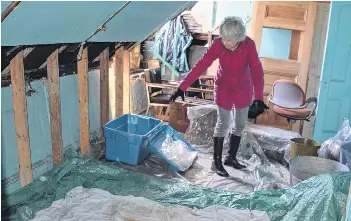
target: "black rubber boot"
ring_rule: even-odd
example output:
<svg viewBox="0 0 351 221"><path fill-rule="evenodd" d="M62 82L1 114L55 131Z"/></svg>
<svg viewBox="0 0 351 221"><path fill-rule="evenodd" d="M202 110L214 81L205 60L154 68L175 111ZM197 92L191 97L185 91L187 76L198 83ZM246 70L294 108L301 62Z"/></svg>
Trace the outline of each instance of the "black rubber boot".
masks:
<svg viewBox="0 0 351 221"><path fill-rule="evenodd" d="M224 177L228 177L229 175L225 169L224 168L222 162L222 154L224 139L223 137L214 137L214 149L213 160L211 168L214 172L220 176Z"/></svg>
<svg viewBox="0 0 351 221"><path fill-rule="evenodd" d="M240 145L241 137L231 134L230 138L230 142L229 146L230 148L226 157L225 162L224 160L224 165L234 167L232 168L239 169L243 169L247 167L243 165L238 162L236 158L237 153Z"/></svg>

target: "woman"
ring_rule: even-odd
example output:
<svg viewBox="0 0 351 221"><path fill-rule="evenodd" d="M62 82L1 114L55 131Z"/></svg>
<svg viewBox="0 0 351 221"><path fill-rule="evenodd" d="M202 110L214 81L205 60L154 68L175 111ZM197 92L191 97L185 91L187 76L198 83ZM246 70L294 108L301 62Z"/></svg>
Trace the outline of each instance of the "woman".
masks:
<svg viewBox="0 0 351 221"><path fill-rule="evenodd" d="M231 126L230 145L229 150L224 162L224 165L230 166L236 169L242 169L246 167L240 164L236 158L239 147L242 134L247 121L250 105L256 108L254 112L258 115L263 113L268 108L263 101L263 94L264 82L262 66L259 59L254 41L245 35L246 31L241 19L236 17L226 17L219 27L220 33L220 38L214 40L212 45L179 86L178 90L171 96L170 101L173 102L179 97L184 98L184 93L191 84L212 64L214 60L219 59L219 66L215 77L214 96L214 100L218 107L218 116L214 134L214 153L213 157L212 170L221 176L228 177L229 175L222 165L222 153L224 137ZM230 122L230 118L231 110L233 113L233 122Z"/></svg>

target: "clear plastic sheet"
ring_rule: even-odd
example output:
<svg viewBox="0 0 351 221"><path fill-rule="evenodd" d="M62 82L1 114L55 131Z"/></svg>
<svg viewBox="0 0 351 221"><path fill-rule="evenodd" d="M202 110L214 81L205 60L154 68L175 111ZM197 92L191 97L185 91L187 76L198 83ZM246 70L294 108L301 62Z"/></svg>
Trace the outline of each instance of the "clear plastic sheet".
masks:
<svg viewBox="0 0 351 221"><path fill-rule="evenodd" d="M204 187L231 190L238 192L249 193L256 190L284 188L289 186L290 180L289 172L286 166L289 159L289 154L290 138L301 137L298 133L274 128L256 125L252 124L248 124L244 131L240 148L238 154L238 160L248 166L247 170L236 170L230 167L225 167L231 177L227 178L218 176L210 169L212 161L213 145L213 133L217 118L217 107L214 105L202 105L188 108L188 118L190 121L190 125L184 136L190 144L197 148L197 158L193 164L186 172L180 173L173 172L167 162L160 157L153 155L150 156L139 165L135 167L124 165L118 165L119 167L133 171L164 178L172 178L186 183L190 183ZM223 152L225 155L228 148L228 139L226 139Z"/></svg>
<svg viewBox="0 0 351 221"><path fill-rule="evenodd" d="M212 152L214 128L215 128L217 120L217 105L202 105L198 106L188 107L187 116L190 122L189 126L184 136L187 141L198 148L201 148L204 152L208 153ZM228 143L228 139L225 140L225 147Z"/></svg>
<svg viewBox="0 0 351 221"><path fill-rule="evenodd" d="M346 165L350 170L351 168L351 141L349 142L347 142L342 145L340 151L340 163Z"/></svg>
<svg viewBox="0 0 351 221"><path fill-rule="evenodd" d="M340 221L345 219L346 204L349 187L351 180L351 172L341 172L319 175L303 182L291 188L266 191L259 191L248 194L241 194L228 191L204 188L183 183L168 179L162 179L117 168L114 164L76 157L66 157L64 162L25 187L2 199L2 220L12 220L25 221L33 218L36 212L48 207L56 200L63 199L68 192L74 188L80 186L87 188L99 188L115 195L142 197L159 203L163 205L177 205L199 209L208 207L212 205L216 205L239 209L266 211L271 221L284 221L297 220Z"/></svg>
<svg viewBox="0 0 351 221"><path fill-rule="evenodd" d="M186 144L181 140L173 140L172 135L171 137L168 133L165 140L162 144L162 146L161 150L163 154L166 158L174 163L181 171L184 171L188 170L193 163L197 156L197 155L196 151L189 150Z"/></svg>
<svg viewBox="0 0 351 221"><path fill-rule="evenodd" d="M288 187L290 178L287 167L289 160L290 139L301 137L299 133L269 127L256 125L249 123L244 131L240 147L238 153L238 159L247 165L248 174L242 176L242 181L248 185L252 184L252 176L255 181L253 190L274 189ZM204 105L202 106L188 107L188 118L191 124L185 134L185 138L193 145L197 147L199 152L208 153L212 153L214 127L215 127L217 116L217 107L214 105ZM224 149L228 149L228 138L226 140ZM235 171L236 175L240 175ZM227 188L232 189L228 185Z"/></svg>
<svg viewBox="0 0 351 221"><path fill-rule="evenodd" d="M144 110L148 107L148 101L146 88L145 83L145 76L140 74L141 75L137 76L133 79L132 79L130 84L131 86L131 94L130 92L131 98L131 109L132 113L139 113Z"/></svg>
<svg viewBox="0 0 351 221"><path fill-rule="evenodd" d="M343 145L345 145L345 148L347 143L351 143L351 128L348 119L344 119L343 123L338 132L335 136L329 139L322 144L321 147L318 152L318 156L322 158L331 159L331 160L340 161L340 150Z"/></svg>

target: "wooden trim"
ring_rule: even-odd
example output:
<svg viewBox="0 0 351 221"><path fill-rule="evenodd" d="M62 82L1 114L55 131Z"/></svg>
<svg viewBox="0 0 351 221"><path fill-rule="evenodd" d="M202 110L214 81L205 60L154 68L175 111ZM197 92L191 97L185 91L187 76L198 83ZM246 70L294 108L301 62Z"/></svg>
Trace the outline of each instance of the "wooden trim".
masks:
<svg viewBox="0 0 351 221"><path fill-rule="evenodd" d="M176 89L179 87L176 85L168 84L164 84L150 83L146 82L146 86L150 87L166 89ZM207 89L192 88L188 88L187 91L198 92L213 93L213 90Z"/></svg>
<svg viewBox="0 0 351 221"><path fill-rule="evenodd" d="M300 58L299 56L299 61L301 62L298 80L298 83L303 90L304 91L306 91L307 83L307 79L309 66L310 56L311 58L312 45L314 33L314 29L317 13L317 3L315 2L310 2L309 5L307 17L306 27L305 31L301 33L301 39L303 39L303 44L300 44L300 49L302 52Z"/></svg>
<svg viewBox="0 0 351 221"><path fill-rule="evenodd" d="M58 165L62 162L63 158L62 140L61 115L60 96L60 92L59 71L58 50L56 50L47 58L47 73L48 85L49 103L50 119L51 131L52 149L52 153L53 165L54 167Z"/></svg>
<svg viewBox="0 0 351 221"><path fill-rule="evenodd" d="M265 72L267 71L274 72L279 75L297 76L299 72L300 67L300 63L299 61L291 60L276 59L270 58L260 58L263 68Z"/></svg>
<svg viewBox="0 0 351 221"><path fill-rule="evenodd" d="M83 49L81 61L80 59L77 64L78 70L79 103L80 123L80 151L82 155L86 155L88 151L89 145L89 114L88 83L88 51L86 47L85 49Z"/></svg>
<svg viewBox="0 0 351 221"><path fill-rule="evenodd" d="M13 101L14 115L16 135L16 139L18 156L19 166L20 182L22 187L32 182L33 179L32 172L30 142L27 113L26 95L25 86L24 73L23 56L23 52L20 52L11 60L10 65L11 80Z"/></svg>
<svg viewBox="0 0 351 221"><path fill-rule="evenodd" d="M128 50L124 50L123 53L123 114L129 114L131 109L130 104L130 53Z"/></svg>
<svg viewBox="0 0 351 221"><path fill-rule="evenodd" d="M301 32L296 30L293 30L292 33L290 46L289 59L294 60L298 60L298 56L300 43L300 38Z"/></svg>
<svg viewBox="0 0 351 221"><path fill-rule="evenodd" d="M319 3L314 2L310 2L309 4L307 18L306 27L304 32L301 32L300 41L300 48L298 56L298 60L301 62L298 79L297 80L298 85L299 85L305 93L307 89L308 73L310 61L312 50L312 46L314 34L314 28L316 20L317 14L317 4ZM303 127L303 121L300 121L293 125L293 130L302 133Z"/></svg>
<svg viewBox="0 0 351 221"><path fill-rule="evenodd" d="M279 4L279 6L283 6L296 8L301 9L307 9L308 7L309 2L307 1L265 1L263 2L267 5L275 5Z"/></svg>
<svg viewBox="0 0 351 221"><path fill-rule="evenodd" d="M115 96L116 102L115 100L116 113L116 117L119 117L123 115L123 100L124 96L123 92L123 58L124 46L122 46L118 48L115 53L115 69L114 67L115 75L115 89L116 87L115 94L116 92Z"/></svg>
<svg viewBox="0 0 351 221"><path fill-rule="evenodd" d="M329 1L313 1L317 3L323 3L328 4L332 3Z"/></svg>
<svg viewBox="0 0 351 221"><path fill-rule="evenodd" d="M305 30L306 26L304 21L296 21L288 19L283 19L269 18L265 18L263 21L263 27L270 28L274 28L287 29L303 31Z"/></svg>
<svg viewBox="0 0 351 221"><path fill-rule="evenodd" d="M253 8L253 12L252 23L249 35L254 41L258 52L260 51L261 38L262 34L262 30L263 22L265 15L265 10L263 10L263 6L265 6L266 5L262 2L256 1L255 0Z"/></svg>
<svg viewBox="0 0 351 221"><path fill-rule="evenodd" d="M109 120L109 48L107 48L102 52L100 54L100 60L99 58L100 64L100 98L101 122L101 126L105 125ZM103 135L103 133L100 134Z"/></svg>

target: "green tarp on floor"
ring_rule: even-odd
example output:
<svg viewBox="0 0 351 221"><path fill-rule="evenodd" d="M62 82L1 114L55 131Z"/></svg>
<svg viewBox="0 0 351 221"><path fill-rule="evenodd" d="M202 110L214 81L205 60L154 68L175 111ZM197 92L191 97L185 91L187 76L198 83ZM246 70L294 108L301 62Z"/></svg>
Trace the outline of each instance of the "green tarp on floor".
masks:
<svg viewBox="0 0 351 221"><path fill-rule="evenodd" d="M71 157L59 166L38 179L33 183L6 197L2 203L2 220L28 220L34 217L35 213L41 209L49 207L53 201L64 198L68 191L77 186L82 186L86 188L100 188L116 195L133 195L147 198L166 205L175 204L191 207L202 208L215 204L240 209L261 210L266 211L272 220L319 220L332 221L342 220L345 215L346 200L351 179L351 173L336 173L321 175L313 178L288 189L275 190L255 192L251 194L239 194L227 191L207 189L180 183L172 180L167 180L127 171L118 168L111 163L105 163L94 160Z"/></svg>

